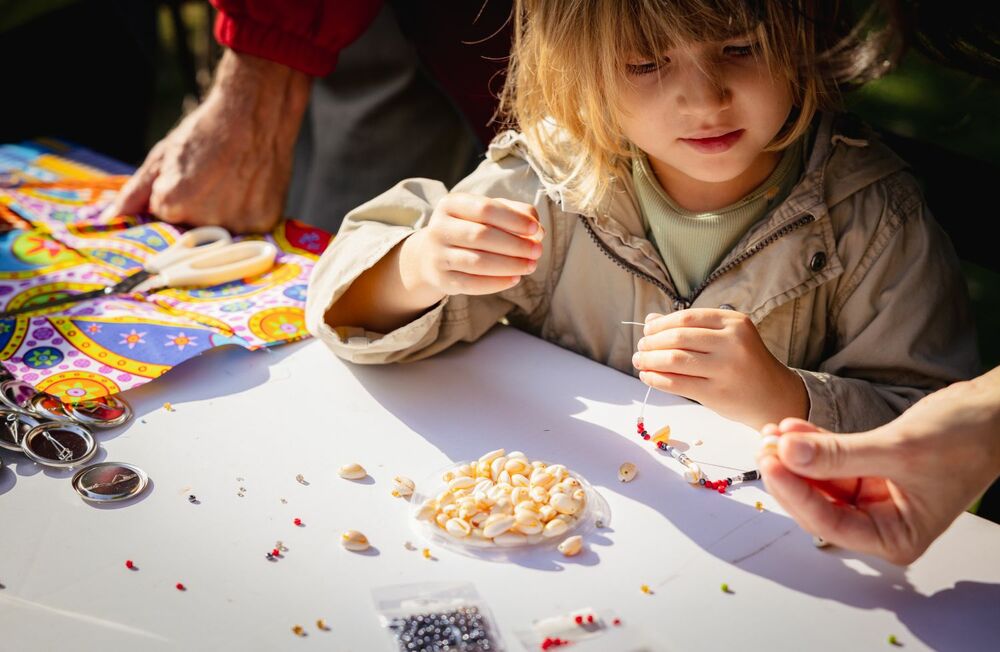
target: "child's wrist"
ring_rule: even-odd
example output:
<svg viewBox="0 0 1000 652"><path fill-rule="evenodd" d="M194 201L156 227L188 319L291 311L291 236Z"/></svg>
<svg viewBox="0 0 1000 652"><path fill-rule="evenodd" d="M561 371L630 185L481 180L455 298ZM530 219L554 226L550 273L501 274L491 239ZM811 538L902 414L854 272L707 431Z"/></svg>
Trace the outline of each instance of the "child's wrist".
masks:
<svg viewBox="0 0 1000 652"><path fill-rule="evenodd" d="M422 262L425 258L422 252L423 235L421 231L417 231L409 236L403 241L398 249L399 278L413 309L417 310L430 307L442 300L446 295L426 279L423 270Z"/></svg>

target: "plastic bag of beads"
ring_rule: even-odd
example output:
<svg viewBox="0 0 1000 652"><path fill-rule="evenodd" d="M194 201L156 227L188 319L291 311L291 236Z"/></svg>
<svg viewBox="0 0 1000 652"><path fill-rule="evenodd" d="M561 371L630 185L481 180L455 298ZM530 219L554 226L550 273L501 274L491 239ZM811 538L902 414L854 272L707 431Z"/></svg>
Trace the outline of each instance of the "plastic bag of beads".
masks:
<svg viewBox="0 0 1000 652"><path fill-rule="evenodd" d="M501 652L505 649L492 614L471 583L419 583L375 588L372 593L381 624L390 636L393 645L388 649L400 652Z"/></svg>

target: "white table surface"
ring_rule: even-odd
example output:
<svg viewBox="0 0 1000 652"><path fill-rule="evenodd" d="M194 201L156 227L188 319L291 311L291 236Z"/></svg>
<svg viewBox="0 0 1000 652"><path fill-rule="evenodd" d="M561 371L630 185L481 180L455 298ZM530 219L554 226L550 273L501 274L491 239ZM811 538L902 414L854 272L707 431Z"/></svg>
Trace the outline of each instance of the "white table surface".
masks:
<svg viewBox="0 0 1000 652"><path fill-rule="evenodd" d="M1000 640L1000 526L964 514L918 563L904 569L838 549L818 550L756 482L723 496L684 484L678 464L635 436L634 423L645 386L628 376L503 326L481 341L416 364L366 368L341 362L315 340L261 353L232 349L210 353L127 395L138 415L128 426L100 435L100 459L131 462L148 472L153 486L138 500L112 507L94 507L75 496L67 473L42 469L18 454L0 450L6 467L0 474L0 650L145 650L188 649L280 650L383 650L388 643L372 605L371 588L408 582L471 581L496 617L509 650L522 650L514 633L539 618L583 607L612 608L656 650L782 649L883 650L891 633L908 649L996 649ZM408 502L390 495L392 477L402 474L418 480L454 461L471 459L498 447L524 450L530 458L561 461L590 480L611 505L611 525L587 537L587 551L569 560L550 549L507 562L485 561L435 548L432 562L403 543L423 544L408 527ZM688 444L693 458L750 469L756 435L700 406L658 393L645 414L650 431L670 423L675 439ZM341 549L338 537L345 528L363 530L375 547L369 555ZM371 474L361 483L339 478L336 467L356 460ZM638 479L624 485L616 471L625 460L639 465ZM264 559L278 538L290 549L278 563ZM298 639L290 630L302 624L310 635ZM315 619L324 617L331 631L317 631ZM126 570L125 559L132 559L140 570ZM301 472L310 485L295 482Z"/></svg>

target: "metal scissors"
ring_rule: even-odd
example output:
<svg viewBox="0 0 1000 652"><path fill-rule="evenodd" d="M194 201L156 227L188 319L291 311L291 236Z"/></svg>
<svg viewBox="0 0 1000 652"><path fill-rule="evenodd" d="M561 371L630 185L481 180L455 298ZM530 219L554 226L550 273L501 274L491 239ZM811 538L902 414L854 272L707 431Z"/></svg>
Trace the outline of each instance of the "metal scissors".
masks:
<svg viewBox="0 0 1000 652"><path fill-rule="evenodd" d="M266 241L242 241L234 244L231 234L225 228L214 226L202 226L187 231L165 250L151 257L144 265L143 269L128 276L114 285L100 289L52 299L43 303L34 303L0 313L0 319L6 319L21 314L113 295L143 292L168 287L208 287L267 272L273 265L278 249Z"/></svg>

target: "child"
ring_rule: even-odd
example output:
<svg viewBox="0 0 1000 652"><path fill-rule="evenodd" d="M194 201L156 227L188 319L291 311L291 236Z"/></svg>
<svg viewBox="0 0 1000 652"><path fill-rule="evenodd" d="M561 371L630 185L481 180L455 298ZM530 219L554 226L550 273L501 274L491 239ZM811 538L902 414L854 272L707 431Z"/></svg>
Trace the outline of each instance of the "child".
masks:
<svg viewBox="0 0 1000 652"><path fill-rule="evenodd" d="M774 1L520 0L515 7L515 40L502 104L521 129L498 136L481 166L450 193L438 182L411 178L352 212L314 271L309 290L306 325L338 355L360 364L418 360L460 341L476 341L500 319L639 378L648 385L686 397L757 429L786 417L807 418L820 427L839 432L866 430L888 421L925 394L976 372L977 357L962 278L948 239L934 223L905 164L851 121L818 110L832 104L839 87L830 70L841 70L841 85L865 75L876 33L854 47L838 31L845 21L827 13L835 3ZM623 320L645 322L645 329L620 324Z"/></svg>

